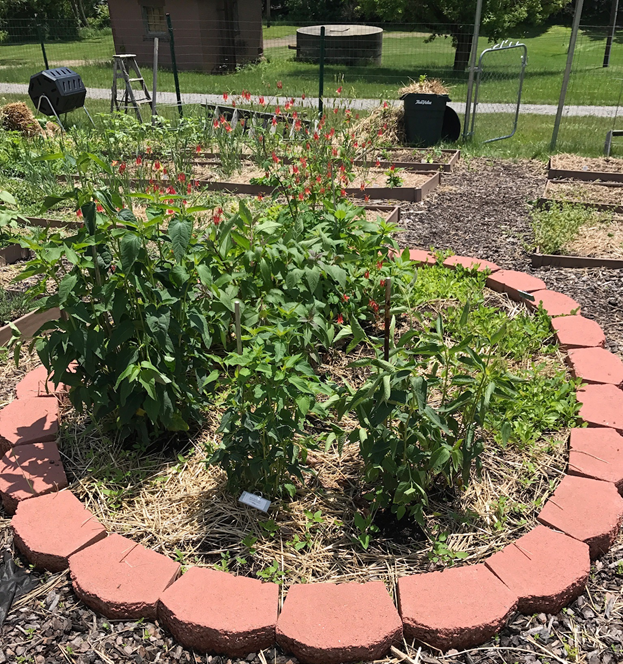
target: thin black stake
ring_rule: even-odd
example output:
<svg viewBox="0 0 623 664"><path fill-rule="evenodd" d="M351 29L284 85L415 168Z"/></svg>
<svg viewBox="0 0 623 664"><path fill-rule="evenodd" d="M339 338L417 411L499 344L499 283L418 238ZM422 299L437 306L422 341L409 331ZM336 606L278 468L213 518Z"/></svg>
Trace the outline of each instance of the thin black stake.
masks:
<svg viewBox="0 0 623 664"><path fill-rule="evenodd" d="M183 117L183 111L178 73L175 50L174 35L170 14L167 12L166 17L170 41L170 45L172 65L173 70L176 93L177 102L180 118Z"/></svg>
<svg viewBox="0 0 623 664"><path fill-rule="evenodd" d="M37 20L37 14L35 14L36 26L37 33L41 47L46 70L49 70L49 65L44 41L43 34L41 30L39 22Z"/></svg>
<svg viewBox="0 0 623 664"><path fill-rule="evenodd" d="M320 42L319 65L319 86L318 109L319 118L323 115L324 102L323 98L324 94L324 71L325 49L325 36L326 30L324 24L320 29Z"/></svg>
<svg viewBox="0 0 623 664"><path fill-rule="evenodd" d="M384 321L384 360L389 362L390 337L391 315L391 278L386 278L385 283L385 298Z"/></svg>

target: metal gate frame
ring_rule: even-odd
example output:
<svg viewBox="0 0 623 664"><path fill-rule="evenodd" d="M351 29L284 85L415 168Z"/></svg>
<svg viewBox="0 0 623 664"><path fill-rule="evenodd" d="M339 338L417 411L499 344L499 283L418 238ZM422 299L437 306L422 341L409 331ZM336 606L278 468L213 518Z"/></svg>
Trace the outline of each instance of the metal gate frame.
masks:
<svg viewBox="0 0 623 664"><path fill-rule="evenodd" d="M511 50L512 49L522 49L523 51L519 80L517 100L513 128L510 134L490 139L482 142L485 143L511 138L517 130L523 84L528 58L527 46L521 42L514 43L508 40L505 40L500 43L493 46L482 51L476 68L477 76L474 95L473 108L471 120L471 125L469 133L470 137L474 135L474 127L477 114L478 99L481 80L483 59L487 53Z"/></svg>

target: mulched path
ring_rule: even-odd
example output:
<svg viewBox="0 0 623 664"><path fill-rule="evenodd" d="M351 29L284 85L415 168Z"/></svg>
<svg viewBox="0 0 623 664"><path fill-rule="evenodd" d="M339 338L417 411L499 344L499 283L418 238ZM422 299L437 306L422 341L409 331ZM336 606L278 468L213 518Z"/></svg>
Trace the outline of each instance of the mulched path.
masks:
<svg viewBox="0 0 623 664"><path fill-rule="evenodd" d="M623 355L623 270L597 270L531 269L524 247L530 240L529 201L537 198L545 185L545 166L539 163L478 159L463 163L456 173L444 176L442 186L424 203L403 206L401 244L412 247L450 249L459 254L471 255L494 261L502 267L530 272L542 278L550 288L568 294L581 304L585 315L598 321L606 331L610 349ZM276 650L251 655L243 660L196 654L176 645L157 625L150 622L108 621L75 600L66 574L45 577L38 597L12 611L0 633L0 664L19 662L39 664L94 664L160 662L167 664L187 663L226 664L285 664L297 661ZM594 563L586 593L558 615L512 616L507 627L494 639L483 646L460 653L451 652L443 656L425 649L419 653L407 643L399 649L416 661L432 664L454 662L469 664L584 662L588 664L613 664L623 661L623 541L623 536L603 559ZM0 509L0 549L11 544L9 522ZM384 662L399 662L401 658L393 657Z"/></svg>

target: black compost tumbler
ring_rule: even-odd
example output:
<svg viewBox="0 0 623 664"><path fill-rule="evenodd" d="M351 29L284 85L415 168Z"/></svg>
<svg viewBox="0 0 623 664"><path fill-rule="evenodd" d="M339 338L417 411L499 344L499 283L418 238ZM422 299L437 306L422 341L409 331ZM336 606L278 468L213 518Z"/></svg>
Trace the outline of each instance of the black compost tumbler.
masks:
<svg viewBox="0 0 623 664"><path fill-rule="evenodd" d="M423 147L430 147L436 145L441 140L446 106L450 100L448 95L444 95L417 93L407 93L402 98L404 102L404 116L406 139L408 144Z"/></svg>

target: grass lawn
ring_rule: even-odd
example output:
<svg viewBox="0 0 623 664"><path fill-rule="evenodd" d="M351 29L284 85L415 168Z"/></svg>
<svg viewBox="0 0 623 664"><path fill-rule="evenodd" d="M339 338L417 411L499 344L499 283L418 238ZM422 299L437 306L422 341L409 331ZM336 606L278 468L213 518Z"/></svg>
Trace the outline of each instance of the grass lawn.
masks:
<svg viewBox="0 0 623 664"><path fill-rule="evenodd" d="M481 114L477 119L475 140L460 146L465 156L486 156L508 158L528 158L547 159L549 155L549 147L553 128L554 116L527 114L520 115L517 133L512 138L491 143L482 143L488 138L503 135L510 132L512 124L512 114ZM559 136L558 152L571 152L587 156L602 156L607 131L613 128L612 118L587 117L569 117L563 119ZM88 108L92 115L109 112L109 102L89 99ZM79 110L68 116L68 124L82 125L88 121L84 113ZM178 118L176 108L163 106L158 108L160 114L172 120ZM0 104L21 100L31 103L28 98L20 95L9 95L0 95ZM623 157L623 139L614 138L612 155ZM197 106L186 106L185 111L186 115L202 115L202 109ZM618 122L617 127L623 128L623 122ZM444 147L457 147L453 143Z"/></svg>
<svg viewBox="0 0 623 664"><path fill-rule="evenodd" d="M451 71L454 53L450 39L442 37L427 42L427 34L420 32L407 33L404 25L399 32L386 32L382 64L354 67L331 65L326 66L325 94L330 95L341 85L345 94L355 97L385 98L396 97L398 89L410 79L425 74L445 80L452 88L451 97L457 101L465 99L467 75ZM224 76L190 72L181 72L181 87L183 92L213 93L249 91L258 94L275 94L277 81L283 82L283 94L316 96L318 92L318 65L294 61L295 52L283 46L273 48L267 43L266 61ZM601 67L605 42L605 29L584 29L578 41L573 74L568 97L568 104L596 104L617 105L623 77L623 32L619 33L613 46L611 67L605 70ZM527 103L557 103L570 32L567 27L553 26L544 32L530 36L512 35L513 39L521 38L528 48L529 58L522 99ZM82 41L48 44L47 49L50 65L65 63L79 71L88 87L110 87L112 72L109 62L114 50L111 34L105 33ZM518 50L490 55L485 59L481 101L509 102L515 99L519 66ZM0 45L0 82L27 83L30 75L43 67L40 47L36 44L22 45ZM275 39L295 34L296 25L274 25L265 29L265 40ZM162 70L159 79L160 90L174 90L173 75ZM478 44L480 52L491 45L483 37ZM145 66L143 73L146 80L151 81L151 70Z"/></svg>

